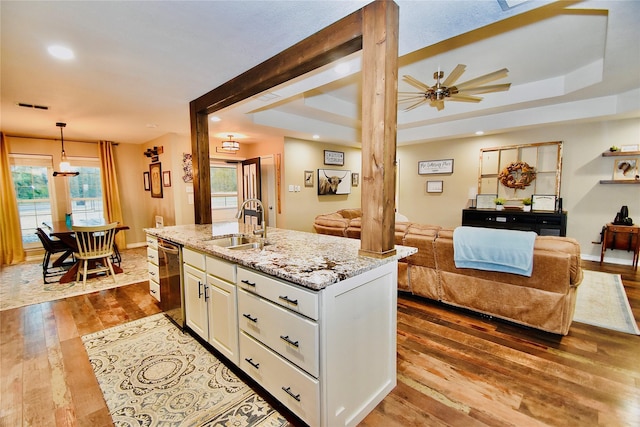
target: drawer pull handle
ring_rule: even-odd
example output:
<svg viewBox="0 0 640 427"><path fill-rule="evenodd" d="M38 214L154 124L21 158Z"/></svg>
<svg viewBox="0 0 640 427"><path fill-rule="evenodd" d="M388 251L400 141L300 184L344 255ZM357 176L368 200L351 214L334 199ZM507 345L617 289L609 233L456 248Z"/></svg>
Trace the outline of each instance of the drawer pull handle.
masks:
<svg viewBox="0 0 640 427"><path fill-rule="evenodd" d="M282 390L284 391L292 397L297 401L300 402L300 394L294 395L291 391L291 387L286 387L286 389L283 385Z"/></svg>
<svg viewBox="0 0 640 427"><path fill-rule="evenodd" d="M204 297L205 301L208 301L209 297L208 291L209 287L205 285L204 288Z"/></svg>
<svg viewBox="0 0 640 427"><path fill-rule="evenodd" d="M253 322L253 323L257 323L258 319L257 317L253 318L250 314L243 314L243 318L244 317Z"/></svg>
<svg viewBox="0 0 640 427"><path fill-rule="evenodd" d="M155 271L149 271L149 273L151 276L155 276L156 275Z"/></svg>
<svg viewBox="0 0 640 427"><path fill-rule="evenodd" d="M283 300L288 303L294 305L298 306L298 301L297 299L295 300L290 299L289 297L285 295L286 296L279 296L279 299Z"/></svg>
<svg viewBox="0 0 640 427"><path fill-rule="evenodd" d="M156 290L151 290L149 291L153 294L156 294Z"/></svg>
<svg viewBox="0 0 640 427"><path fill-rule="evenodd" d="M202 285L201 281L198 281L198 294L199 300L202 296Z"/></svg>
<svg viewBox="0 0 640 427"><path fill-rule="evenodd" d="M259 363L257 363L253 362L252 358L245 358L245 361L255 368L258 369L259 369Z"/></svg>
<svg viewBox="0 0 640 427"><path fill-rule="evenodd" d="M289 344L295 346L297 349L299 346L299 341L295 341L295 342L290 339L288 335L286 336L280 336L281 339L285 341Z"/></svg>
<svg viewBox="0 0 640 427"><path fill-rule="evenodd" d="M241 282L249 286L254 287L256 286L256 283L248 281L249 280L244 279L242 280L241 281Z"/></svg>
<svg viewBox="0 0 640 427"><path fill-rule="evenodd" d="M148 259L153 260L155 260L155 256L151 255L148 255Z"/></svg>

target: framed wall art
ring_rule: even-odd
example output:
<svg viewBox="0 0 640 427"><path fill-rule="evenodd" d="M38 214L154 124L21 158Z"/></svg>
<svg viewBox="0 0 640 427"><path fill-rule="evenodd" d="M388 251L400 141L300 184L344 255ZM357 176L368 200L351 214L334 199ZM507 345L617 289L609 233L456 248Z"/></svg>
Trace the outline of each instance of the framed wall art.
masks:
<svg viewBox="0 0 640 427"><path fill-rule="evenodd" d="M496 192L492 194L476 194L476 209L495 209L495 200L498 196Z"/></svg>
<svg viewBox="0 0 640 427"><path fill-rule="evenodd" d="M547 195L533 194L532 197L532 210L535 211L552 212L556 210L556 199L557 199L555 195Z"/></svg>
<svg viewBox="0 0 640 427"><path fill-rule="evenodd" d="M164 171L163 174L163 186L166 187L171 187L171 175L170 171Z"/></svg>
<svg viewBox="0 0 640 427"><path fill-rule="evenodd" d="M357 187L359 184L359 173L352 173L351 181L351 185L354 187Z"/></svg>
<svg viewBox="0 0 640 427"><path fill-rule="evenodd" d="M437 174L448 174L453 173L453 159L443 159L439 160L418 161L418 175Z"/></svg>
<svg viewBox="0 0 640 427"><path fill-rule="evenodd" d="M162 174L161 163L159 162L157 163L153 163L149 165L150 185L151 197L156 198L163 198Z"/></svg>
<svg viewBox="0 0 640 427"><path fill-rule="evenodd" d="M324 164L327 165L332 165L343 166L344 164L344 152L340 152L328 150L324 150Z"/></svg>
<svg viewBox="0 0 640 427"><path fill-rule="evenodd" d="M314 185L314 180L313 171L304 171L304 183L305 187L313 187Z"/></svg>
<svg viewBox="0 0 640 427"><path fill-rule="evenodd" d="M148 172L143 172L143 176L144 190L146 191L150 191L150 173Z"/></svg>
<svg viewBox="0 0 640 427"><path fill-rule="evenodd" d="M322 169L318 169L318 195L332 195L349 194L351 187L351 170Z"/></svg>
<svg viewBox="0 0 640 427"><path fill-rule="evenodd" d="M426 185L426 189L427 193L442 193L443 191L443 181L427 181Z"/></svg>
<svg viewBox="0 0 640 427"><path fill-rule="evenodd" d="M638 158L623 158L621 159L617 159L614 163L613 180L635 180L638 173Z"/></svg>

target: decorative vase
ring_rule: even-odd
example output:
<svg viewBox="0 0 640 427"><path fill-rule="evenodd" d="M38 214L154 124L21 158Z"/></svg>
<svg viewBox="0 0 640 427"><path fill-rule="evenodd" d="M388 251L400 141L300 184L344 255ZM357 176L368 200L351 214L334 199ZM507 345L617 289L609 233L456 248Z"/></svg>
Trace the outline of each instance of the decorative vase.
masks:
<svg viewBox="0 0 640 427"><path fill-rule="evenodd" d="M531 205L523 205L523 211L526 212L530 212L531 210Z"/></svg>
<svg viewBox="0 0 640 427"><path fill-rule="evenodd" d="M504 205L496 205L496 210L500 211L504 210Z"/></svg>

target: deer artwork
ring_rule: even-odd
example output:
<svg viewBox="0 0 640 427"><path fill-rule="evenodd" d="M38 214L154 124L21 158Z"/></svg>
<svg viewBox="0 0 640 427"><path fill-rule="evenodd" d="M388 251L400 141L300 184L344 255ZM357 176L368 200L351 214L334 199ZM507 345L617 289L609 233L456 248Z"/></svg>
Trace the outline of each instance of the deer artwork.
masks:
<svg viewBox="0 0 640 427"><path fill-rule="evenodd" d="M323 171L324 176L320 176L319 182L318 193L320 195L337 194L338 187L342 180L346 178L348 171L346 171L342 177L336 176L328 176L326 170Z"/></svg>

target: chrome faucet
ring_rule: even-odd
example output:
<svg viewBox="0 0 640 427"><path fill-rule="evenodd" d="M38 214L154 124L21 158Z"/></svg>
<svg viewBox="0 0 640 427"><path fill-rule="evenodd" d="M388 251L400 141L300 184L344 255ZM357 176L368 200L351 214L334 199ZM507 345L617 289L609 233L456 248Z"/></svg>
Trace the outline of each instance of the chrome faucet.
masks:
<svg viewBox="0 0 640 427"><path fill-rule="evenodd" d="M267 227L265 221L264 207L260 199L255 198L247 199L243 202L236 215L236 218L239 219L242 217L244 206L251 202L255 202L259 205L259 209L261 213L261 219L262 229L254 230L253 234L262 234L263 239L266 241L267 237Z"/></svg>

